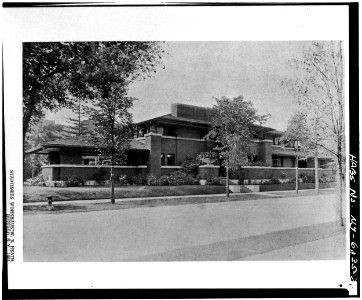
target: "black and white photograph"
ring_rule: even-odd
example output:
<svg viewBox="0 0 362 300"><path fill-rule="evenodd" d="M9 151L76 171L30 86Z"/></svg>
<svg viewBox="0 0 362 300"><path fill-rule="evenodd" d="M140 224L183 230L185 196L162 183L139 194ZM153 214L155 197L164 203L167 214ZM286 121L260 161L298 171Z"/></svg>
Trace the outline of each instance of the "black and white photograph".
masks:
<svg viewBox="0 0 362 300"><path fill-rule="evenodd" d="M24 91L23 135L24 139L24 261L172 261L287 260L346 259L344 164L345 159L344 104L344 47L342 41L266 42L85 42L23 43Z"/></svg>
<svg viewBox="0 0 362 300"><path fill-rule="evenodd" d="M40 32L54 15L62 19L48 32L36 33L34 23L16 38L9 37L4 53L9 55L12 43L17 61L12 76L19 79L12 92L16 97L12 103L5 92L5 132L8 139L6 149L8 187L7 226L11 223L10 238L8 229L8 265L15 264L9 278L17 278L16 263L24 269L23 278L35 267L45 281L34 283L36 275L22 286L63 288L63 284L73 288L202 287L237 287L237 277L239 272L254 282L251 287L279 287L272 284L287 278L286 269L302 277L294 287L304 287L303 279L312 287L355 289L349 275L350 251L357 251L357 243L350 243L351 226L350 197L351 164L358 166L358 152L354 157L349 151L349 108L354 105L349 98L350 44L344 11L326 7L326 24L333 24L334 17L340 13L341 32L330 30L324 35L306 21L299 29L300 38L285 27L286 35L271 30L240 33L233 27L242 20L229 21L238 13L246 15L253 8L255 17L268 16L274 7L236 7L204 7L204 27L192 27L201 8L126 7L102 8L34 8L33 18L38 15ZM255 266L266 266L263 279L274 277L259 286ZM218 14L225 23L220 31L213 31L212 17ZM313 8L299 6L302 15L314 20ZM118 277L104 283L111 275L106 268L111 268ZM9 12L7 22L17 18ZM314 267L321 272L304 273ZM90 12L94 12L94 22L90 22ZM351 196L351 201L359 195L358 191ZM323 273L333 278L329 283ZM264 18L263 28L270 26ZM158 286L152 285L159 275ZM12 153L9 145L17 145ZM318 284L314 278L323 277ZM24 16L22 28L28 19Z"/></svg>

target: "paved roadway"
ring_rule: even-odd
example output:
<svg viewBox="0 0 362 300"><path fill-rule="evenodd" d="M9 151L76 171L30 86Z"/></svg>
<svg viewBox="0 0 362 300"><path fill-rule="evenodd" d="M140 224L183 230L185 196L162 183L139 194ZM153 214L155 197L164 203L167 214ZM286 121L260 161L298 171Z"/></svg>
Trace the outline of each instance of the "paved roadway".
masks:
<svg viewBox="0 0 362 300"><path fill-rule="evenodd" d="M290 247L298 251L298 243L306 243L326 239L327 244L342 243L339 248L343 248L344 234L326 223L335 221L334 202L335 196L332 194L246 201L154 207L74 213L24 215L24 261L90 261L157 260L234 260L247 259L264 260L288 258L288 253L282 253ZM313 253L313 249L300 255L299 259L308 259L308 253ZM325 259L344 258L326 254ZM322 249L320 253L325 253L326 249ZM339 255L345 253L339 250Z"/></svg>

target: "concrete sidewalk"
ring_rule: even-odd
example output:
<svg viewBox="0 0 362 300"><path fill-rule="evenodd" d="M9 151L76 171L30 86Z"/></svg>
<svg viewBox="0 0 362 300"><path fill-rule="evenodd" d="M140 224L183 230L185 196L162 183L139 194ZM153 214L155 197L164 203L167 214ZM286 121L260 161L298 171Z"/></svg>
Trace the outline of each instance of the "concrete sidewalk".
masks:
<svg viewBox="0 0 362 300"><path fill-rule="evenodd" d="M230 201L184 205L156 205L149 207L143 205L130 209L102 210L70 213L32 214L24 214L24 261L67 261L76 262L140 260L144 259L159 261L159 258L167 260L241 260L251 256L279 250L320 240L339 236L340 232L331 227L331 223L335 221L333 194L324 194L293 197L266 196L258 201L244 201L237 198ZM306 259L315 257L313 253L306 254ZM322 250L322 258L331 256Z"/></svg>
<svg viewBox="0 0 362 300"><path fill-rule="evenodd" d="M192 199L201 201L211 198L225 198L227 194L210 194L206 195L195 195L175 196L153 197L126 198L116 199L116 203L128 202L161 201L165 201L169 200L173 202L179 200ZM231 200L238 198L239 202L243 200L243 196L246 197L250 195L259 195L258 199L294 196L303 196L313 194L315 190L301 190L298 195L293 191L289 190L287 191L276 191L242 193L230 193ZM53 205L62 204L67 204L71 205L76 204L86 204L109 203L111 199L106 199L79 200L77 200L52 201ZM38 206L47 205L47 202L35 202L23 203L23 206ZM336 189L332 188L329 188L321 190L322 191L330 192Z"/></svg>

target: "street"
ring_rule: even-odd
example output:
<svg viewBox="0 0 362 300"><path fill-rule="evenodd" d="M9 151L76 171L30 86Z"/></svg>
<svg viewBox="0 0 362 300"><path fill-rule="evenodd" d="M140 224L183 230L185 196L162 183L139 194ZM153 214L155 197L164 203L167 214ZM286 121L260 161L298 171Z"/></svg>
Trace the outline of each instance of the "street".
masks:
<svg viewBox="0 0 362 300"><path fill-rule="evenodd" d="M345 240L343 231L331 224L335 219L334 203L335 199L334 194L304 196L231 202L152 207L72 213L24 215L24 261L80 262L113 261L216 260L262 260L303 259L344 259ZM291 256L288 249L297 254ZM299 248L306 244L306 248Z"/></svg>

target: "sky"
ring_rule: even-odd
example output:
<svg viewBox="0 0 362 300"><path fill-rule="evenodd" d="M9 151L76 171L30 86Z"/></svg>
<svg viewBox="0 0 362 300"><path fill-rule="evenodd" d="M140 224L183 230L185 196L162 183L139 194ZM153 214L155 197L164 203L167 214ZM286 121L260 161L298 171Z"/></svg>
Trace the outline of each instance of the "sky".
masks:
<svg viewBox="0 0 362 300"><path fill-rule="evenodd" d="M295 109L295 101L291 96L281 85L282 80L292 75L294 70L289 63L290 59L300 57L307 42L219 42L167 42L164 46L167 53L163 60L164 68L159 68L154 76L134 83L130 86L129 95L138 99L134 104L132 111L135 122L170 113L171 109L171 103L181 103L208 107L212 107L216 103L214 97L219 98L223 96L232 97L243 95L245 99L251 101L259 114L271 114L271 118L264 124L279 130L284 130L289 117ZM70 116L69 110L62 110L57 113L47 113L47 119L55 119L57 123L64 123Z"/></svg>

